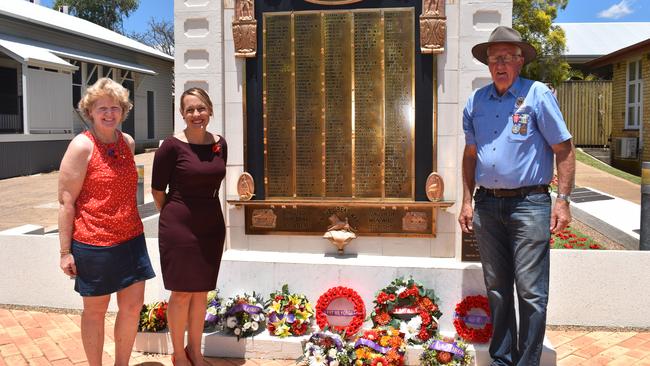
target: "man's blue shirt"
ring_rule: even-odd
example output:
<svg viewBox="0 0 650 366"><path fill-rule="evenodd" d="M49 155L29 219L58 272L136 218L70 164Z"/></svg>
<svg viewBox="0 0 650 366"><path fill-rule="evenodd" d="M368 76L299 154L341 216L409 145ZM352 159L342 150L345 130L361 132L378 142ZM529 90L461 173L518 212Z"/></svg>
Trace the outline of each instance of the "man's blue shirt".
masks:
<svg viewBox="0 0 650 366"><path fill-rule="evenodd" d="M476 185L488 188L504 188L508 189L541 184L549 184L553 175L553 154L551 146L565 141L571 138L555 97L547 86L542 83L518 77L506 93L499 97L493 83L474 91L468 100L463 113L463 127L467 145L476 145L478 156L475 172Z"/></svg>

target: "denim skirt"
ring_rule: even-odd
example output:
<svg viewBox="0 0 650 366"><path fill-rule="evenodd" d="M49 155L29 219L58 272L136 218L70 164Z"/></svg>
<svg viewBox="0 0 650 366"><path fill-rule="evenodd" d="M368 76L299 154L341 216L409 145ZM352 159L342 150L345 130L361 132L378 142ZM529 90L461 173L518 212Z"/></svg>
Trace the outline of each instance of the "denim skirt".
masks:
<svg viewBox="0 0 650 366"><path fill-rule="evenodd" d="M148 255L144 233L134 238L116 245L106 247L102 246L95 246L73 240L71 248L77 270L77 275L75 279L75 290L82 296L98 296L110 294L125 288L137 282L153 278L155 275Z"/></svg>

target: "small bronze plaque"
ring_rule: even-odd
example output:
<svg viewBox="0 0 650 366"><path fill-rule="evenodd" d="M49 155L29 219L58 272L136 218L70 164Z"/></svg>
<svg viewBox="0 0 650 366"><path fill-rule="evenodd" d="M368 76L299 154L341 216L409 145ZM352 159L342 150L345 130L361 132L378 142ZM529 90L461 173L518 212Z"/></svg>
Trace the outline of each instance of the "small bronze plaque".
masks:
<svg viewBox="0 0 650 366"><path fill-rule="evenodd" d="M253 209L252 212L251 224L253 228L273 229L276 227L277 217L274 213L272 209Z"/></svg>
<svg viewBox="0 0 650 366"><path fill-rule="evenodd" d="M478 246L474 232L468 233L462 232L462 236L461 240L462 244L461 251L461 261L473 261L480 262L480 256Z"/></svg>
<svg viewBox="0 0 650 366"><path fill-rule="evenodd" d="M440 201L444 194L444 183L442 178L438 173L432 172L428 177L425 184L425 189L428 200L433 202Z"/></svg>
<svg viewBox="0 0 650 366"><path fill-rule="evenodd" d="M429 220L428 216L426 212L407 212L402 219L402 230L410 232L426 232Z"/></svg>
<svg viewBox="0 0 650 366"><path fill-rule="evenodd" d="M254 181L252 176L248 172L243 172L238 179L237 187L237 191L240 199L246 201L251 199L254 195Z"/></svg>

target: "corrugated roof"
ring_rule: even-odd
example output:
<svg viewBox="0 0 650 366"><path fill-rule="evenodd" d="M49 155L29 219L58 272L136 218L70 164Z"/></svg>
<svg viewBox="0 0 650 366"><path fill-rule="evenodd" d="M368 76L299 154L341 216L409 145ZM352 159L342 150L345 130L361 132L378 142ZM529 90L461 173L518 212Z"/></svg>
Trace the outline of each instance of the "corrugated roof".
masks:
<svg viewBox="0 0 650 366"><path fill-rule="evenodd" d="M12 37L10 38L6 36L0 35L0 50L2 50L15 60L29 65L47 67L72 71L77 70L78 67L71 64L57 56L51 53L46 49L23 42L19 42Z"/></svg>
<svg viewBox="0 0 650 366"><path fill-rule="evenodd" d="M555 23L565 31L567 50L564 54L568 57L589 57L594 58L611 53L622 48L624 48L650 38L650 22L605 22L601 23Z"/></svg>
<svg viewBox="0 0 650 366"><path fill-rule="evenodd" d="M87 38L104 43L113 45L159 58L169 61L174 61L173 57L141 43L93 23L70 15L59 12L44 6L34 4L24 0L0 0L0 14L25 21Z"/></svg>

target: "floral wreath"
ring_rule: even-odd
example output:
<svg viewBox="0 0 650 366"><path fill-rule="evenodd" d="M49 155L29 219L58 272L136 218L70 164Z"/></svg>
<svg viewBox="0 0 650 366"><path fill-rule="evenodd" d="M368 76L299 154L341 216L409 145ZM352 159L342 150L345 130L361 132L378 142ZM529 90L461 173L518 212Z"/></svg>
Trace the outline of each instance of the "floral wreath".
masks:
<svg viewBox="0 0 650 366"><path fill-rule="evenodd" d="M355 365L358 366L364 365L379 366L399 366L404 364L404 355L406 351L406 343L404 339L404 334L392 327L386 327L382 328L376 328L364 331L362 335L355 340L354 349L354 353L356 358Z"/></svg>
<svg viewBox="0 0 650 366"><path fill-rule="evenodd" d="M167 309L168 303L164 301L157 302L143 305L140 313L139 330L145 332L155 332L163 330L167 327Z"/></svg>
<svg viewBox="0 0 650 366"><path fill-rule="evenodd" d="M348 338L356 334L361 327L365 318L365 306L363 300L357 292L347 287L338 286L329 289L319 297L316 307L316 319L319 326L322 329L330 328L338 332L343 332L344 337ZM354 306L354 310L346 311L342 310L343 313L329 314L327 309L331 302L338 298L347 298ZM330 326L327 315L352 315L353 317L350 323L346 326Z"/></svg>
<svg viewBox="0 0 650 366"><path fill-rule="evenodd" d="M406 280L398 277L378 293L374 302L375 306L371 315L373 326L385 326L389 325L398 329L405 334L406 341L410 344L422 344L438 333L438 320L442 315L437 304L437 298L433 290L424 288L421 284L410 278Z"/></svg>
<svg viewBox="0 0 650 366"><path fill-rule="evenodd" d="M492 324L490 318L490 311L487 297L480 295L465 297L461 302L456 305L454 317L454 324L456 331L461 338L469 342L478 343L484 343L488 342L492 334ZM471 309L481 309L486 315L480 315L468 314ZM469 328L468 324L473 326Z"/></svg>
<svg viewBox="0 0 650 366"><path fill-rule="evenodd" d="M452 337L447 337L437 336L431 338L424 346L424 350L420 357L421 365L424 366L436 366L440 365L459 366L467 366L472 364L472 357L467 350L467 344Z"/></svg>
<svg viewBox="0 0 650 366"><path fill-rule="evenodd" d="M222 299L218 297L219 293L218 290L213 290L208 292L207 297L207 301L206 314L204 324L204 330L208 330L216 328L220 322L221 318L219 314L219 309L221 306Z"/></svg>
<svg viewBox="0 0 650 366"><path fill-rule="evenodd" d="M289 336L301 336L306 332L313 316L314 316L314 311L305 294L293 294L289 293L288 285L284 284L281 292L275 292L270 294L270 299L266 302L267 328L270 334L283 338Z"/></svg>
<svg viewBox="0 0 650 366"><path fill-rule="evenodd" d="M261 298L253 292L252 296L247 294L237 295L225 301L224 305L219 309L219 314L225 322L225 326L228 331L233 333L239 339L253 334L260 329L264 327L265 316L263 310Z"/></svg>
<svg viewBox="0 0 650 366"><path fill-rule="evenodd" d="M313 333L303 346L303 364L312 365L316 364L328 366L347 365L351 365L351 347L347 345L340 335L327 331Z"/></svg>

